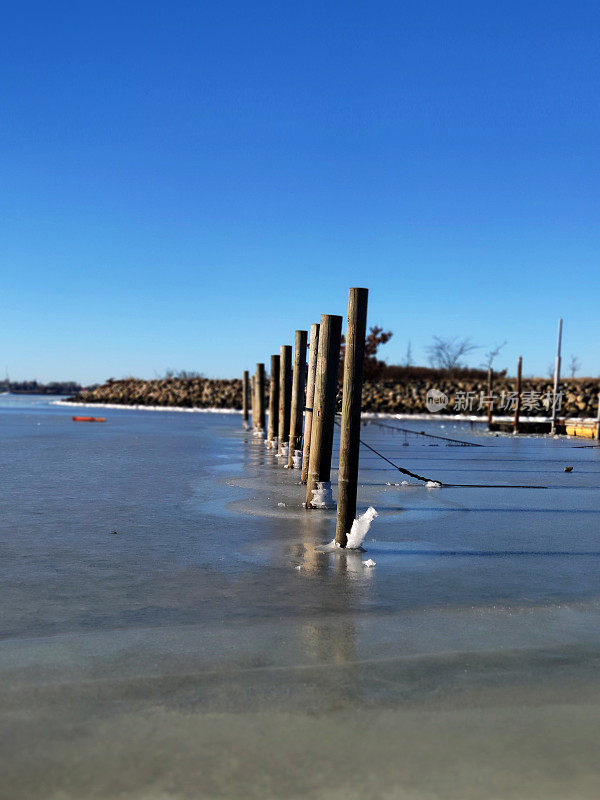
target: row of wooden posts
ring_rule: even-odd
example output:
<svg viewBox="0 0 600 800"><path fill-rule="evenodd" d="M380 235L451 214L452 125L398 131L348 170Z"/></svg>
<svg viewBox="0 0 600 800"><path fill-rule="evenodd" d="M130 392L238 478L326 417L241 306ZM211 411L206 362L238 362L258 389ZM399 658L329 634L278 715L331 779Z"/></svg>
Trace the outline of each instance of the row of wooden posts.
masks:
<svg viewBox="0 0 600 800"><path fill-rule="evenodd" d="M318 483L330 483L330 477L337 399L337 387L342 325L342 316L323 314L320 323L311 324L309 346L307 330L296 330L292 365L292 346L281 345L279 355L272 355L268 404L268 428L266 422L265 363L258 363L251 382L248 370L243 373L243 425L248 428L251 396L252 425L256 435L263 436L266 429L267 447L277 447L277 455L283 458L287 448L287 466L292 469L302 463L301 483L306 485L306 508L314 508L314 493ZM336 542L342 547L346 547L347 537L356 514L356 505L359 459L363 365L367 315L368 289L350 287L345 345L336 528ZM309 349L308 368L306 362L307 345Z"/></svg>

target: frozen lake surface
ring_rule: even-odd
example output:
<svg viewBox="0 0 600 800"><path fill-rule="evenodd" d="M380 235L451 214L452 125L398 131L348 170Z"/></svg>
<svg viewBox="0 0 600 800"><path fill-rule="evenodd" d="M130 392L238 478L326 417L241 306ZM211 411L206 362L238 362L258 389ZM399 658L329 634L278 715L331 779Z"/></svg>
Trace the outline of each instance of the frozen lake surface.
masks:
<svg viewBox="0 0 600 800"><path fill-rule="evenodd" d="M367 450L361 452L359 512L372 505L379 511L365 542L366 552L318 552L335 533L335 511L305 511L298 471L283 470L261 443L242 431L240 415L106 410L106 424L73 424L72 409L48 405L48 398L0 397L1 521L0 546L0 797L15 800L227 798L357 800L597 798L600 792L597 744L600 734L600 447L588 442L488 435L476 424L418 420L384 422L480 445L466 448L369 424L362 439L406 469L453 486L396 485L408 479Z"/></svg>

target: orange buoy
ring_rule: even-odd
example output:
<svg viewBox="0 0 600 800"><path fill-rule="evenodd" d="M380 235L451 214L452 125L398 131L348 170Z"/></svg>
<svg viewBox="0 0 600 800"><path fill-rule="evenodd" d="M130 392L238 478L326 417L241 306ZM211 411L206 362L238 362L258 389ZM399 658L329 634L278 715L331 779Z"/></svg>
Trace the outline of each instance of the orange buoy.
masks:
<svg viewBox="0 0 600 800"><path fill-rule="evenodd" d="M84 422L105 422L106 420L105 418L99 417L76 416L75 416L73 416L72 419L73 421Z"/></svg>

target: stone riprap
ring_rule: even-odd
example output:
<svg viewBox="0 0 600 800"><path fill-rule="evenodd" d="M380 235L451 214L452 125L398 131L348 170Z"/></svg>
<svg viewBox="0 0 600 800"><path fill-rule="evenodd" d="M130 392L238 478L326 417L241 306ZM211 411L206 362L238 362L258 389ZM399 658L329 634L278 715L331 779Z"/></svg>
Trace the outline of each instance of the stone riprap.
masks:
<svg viewBox="0 0 600 800"><path fill-rule="evenodd" d="M242 409L242 385L239 379L174 378L151 380L128 378L120 380L111 380L93 389L81 392L71 399L83 403L106 403L124 405ZM427 393L434 389L446 394L449 401L443 413L484 415L486 411L487 384L483 381L453 380L449 378L441 381L416 380L405 383L396 381L372 381L364 383L362 399L363 411L414 414L427 413ZM569 379L561 383L562 398L559 417L596 417L598 410L598 394L600 390L600 379ZM523 381L521 412L523 416L547 416L547 404L552 391L552 382L547 379L529 379ZM512 413L511 397L515 397L515 380L499 378L493 383L494 413L499 415ZM504 400L504 408L499 407Z"/></svg>

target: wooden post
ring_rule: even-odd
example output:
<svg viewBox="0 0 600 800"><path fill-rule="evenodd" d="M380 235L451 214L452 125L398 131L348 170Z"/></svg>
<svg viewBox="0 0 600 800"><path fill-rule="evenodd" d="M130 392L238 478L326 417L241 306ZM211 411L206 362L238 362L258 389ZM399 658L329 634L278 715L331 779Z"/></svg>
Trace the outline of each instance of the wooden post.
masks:
<svg viewBox="0 0 600 800"><path fill-rule="evenodd" d="M556 357L554 379L552 412L551 423L551 433L553 436L556 432L557 397L560 379L561 363L561 355L562 333L563 320L560 318L558 326L557 355Z"/></svg>
<svg viewBox="0 0 600 800"><path fill-rule="evenodd" d="M256 405L255 380L255 376L254 373L251 377L250 407L252 419L252 428L254 429L256 426L256 422L255 420L257 412L256 411L257 406Z"/></svg>
<svg viewBox="0 0 600 800"><path fill-rule="evenodd" d="M265 407L265 367L264 363L257 363L256 368L256 377L255 381L257 408L256 431L264 432L266 424Z"/></svg>
<svg viewBox="0 0 600 800"><path fill-rule="evenodd" d="M280 377L279 400L278 441L278 454L281 454L284 443L288 443L291 406L292 372L291 371L292 347L288 345L283 345L280 349Z"/></svg>
<svg viewBox="0 0 600 800"><path fill-rule="evenodd" d="M321 315L319 342L313 404L313 412L306 502L307 508L312 508L313 491L317 488L317 482L330 482L333 435L336 405L337 379L341 333L342 317L335 315Z"/></svg>
<svg viewBox="0 0 600 800"><path fill-rule="evenodd" d="M315 382L320 325L317 323L311 324L307 383L305 417L303 452L301 483L306 484L308 475L311 434L313 411L313 406Z"/></svg>
<svg viewBox="0 0 600 800"><path fill-rule="evenodd" d="M598 396L598 410L596 428L596 440L600 440L600 393Z"/></svg>
<svg viewBox="0 0 600 800"><path fill-rule="evenodd" d="M348 312L344 364L343 391L337 506L336 543L342 547L346 546L348 534L356 515L356 506L360 439L363 370L367 314L368 288L350 288L349 293Z"/></svg>
<svg viewBox="0 0 600 800"><path fill-rule="evenodd" d="M243 421L243 426L246 430L249 425L248 395L249 387L249 374L248 370L243 371L242 386L242 399Z"/></svg>
<svg viewBox="0 0 600 800"><path fill-rule="evenodd" d="M307 331L297 330L295 334L294 362L293 371L289 443L288 468L294 468L294 452L301 448L303 421L306 363Z"/></svg>
<svg viewBox="0 0 600 800"><path fill-rule="evenodd" d="M279 403L280 355L271 355L271 370L269 396L269 407L268 430L267 440L269 444L271 448L273 440L277 437L278 427Z"/></svg>
<svg viewBox="0 0 600 800"><path fill-rule="evenodd" d="M487 416L488 429L489 431L492 423L493 409L492 393L493 389L492 385L493 373L491 365L488 370L487 383L488 407L487 412Z"/></svg>
<svg viewBox="0 0 600 800"><path fill-rule="evenodd" d="M522 357L520 356L518 360L517 379L517 387L515 408L513 428L513 433L519 433L519 422L521 401L522 379Z"/></svg>

